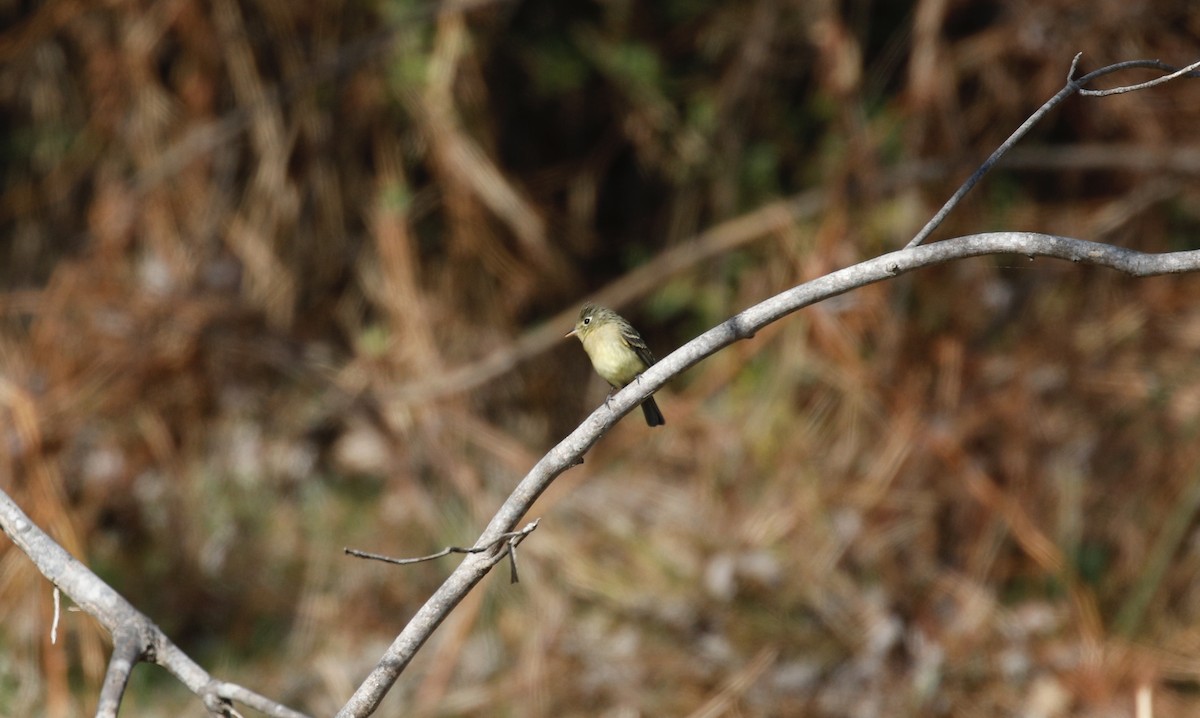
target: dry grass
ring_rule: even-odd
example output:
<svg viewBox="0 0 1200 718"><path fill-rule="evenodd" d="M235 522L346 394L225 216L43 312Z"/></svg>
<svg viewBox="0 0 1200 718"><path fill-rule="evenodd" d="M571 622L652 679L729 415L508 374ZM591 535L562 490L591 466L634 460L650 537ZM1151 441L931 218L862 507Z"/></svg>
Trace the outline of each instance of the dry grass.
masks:
<svg viewBox="0 0 1200 718"><path fill-rule="evenodd" d="M333 713L449 566L384 567L341 557L343 545L412 556L471 540L518 477L604 394L576 347L549 340L569 327L540 324L594 294L622 300L660 355L743 305L905 241L975 163L1062 84L1071 54L1083 50L1085 68L1137 57L1190 62L1199 30L1188 2L1159 3L1152 17L1127 1L1072 2L855 4L677 3L645 9L500 2L439 16L408 2L355 5L171 1L96 6L54 1L26 16L0 10L0 106L7 117L0 253L0 480L39 522L214 670L315 714ZM1006 257L932 269L807 310L696 367L661 396L665 430L625 420L539 502L540 530L524 545L522 584L490 579L442 627L389 697L382 714L569 716L1131 715L1137 689L1149 688L1157 717L1194 714L1200 682L1196 540L1200 455L1200 292L1193 277L1130 280L1097 270ZM1035 134L1017 165L988 179L942 232L1035 228L1158 251L1195 245L1200 84L1183 82L1147 93L1071 103ZM68 614L61 643L48 644L49 588L19 552L0 548L0 715L87 715L104 668L107 638L84 616ZM195 702L153 669L140 669L127 712L157 716L195 710ZM814 205L754 209L819 185ZM945 180L894 181L917 163Z"/></svg>

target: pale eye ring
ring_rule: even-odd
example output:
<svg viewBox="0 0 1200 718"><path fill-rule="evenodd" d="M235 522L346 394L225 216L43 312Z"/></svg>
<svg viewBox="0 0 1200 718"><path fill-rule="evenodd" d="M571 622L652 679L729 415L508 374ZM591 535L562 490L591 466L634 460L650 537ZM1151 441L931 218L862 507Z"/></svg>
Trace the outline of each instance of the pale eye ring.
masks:
<svg viewBox="0 0 1200 718"><path fill-rule="evenodd" d="M592 320L592 317L588 316L590 317L585 317L582 322L585 326L590 324Z"/></svg>

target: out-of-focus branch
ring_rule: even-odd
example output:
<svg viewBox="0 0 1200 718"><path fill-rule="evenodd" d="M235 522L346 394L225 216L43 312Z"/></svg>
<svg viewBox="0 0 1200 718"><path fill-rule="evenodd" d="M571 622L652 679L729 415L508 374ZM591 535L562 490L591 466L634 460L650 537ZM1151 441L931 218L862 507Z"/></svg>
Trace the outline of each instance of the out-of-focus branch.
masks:
<svg viewBox="0 0 1200 718"><path fill-rule="evenodd" d="M344 75L388 50L400 32L416 22L445 14L458 14L510 2L510 0L457 0L409 7L387 26L348 49L339 50L335 56L322 59L298 80L279 88L277 92L226 113L220 118L195 127L161 151L151 164L143 168L135 175L133 184L140 191L145 191L176 175L189 163L238 137L250 127L254 115L263 103L282 103L296 95L310 90L316 85ZM57 3L55 13L39 12L37 17L50 16L56 24L73 17L74 2ZM6 61L17 53L25 51L26 42L6 43L0 41L0 61ZM46 29L33 30L38 26L31 21L20 35L40 39Z"/></svg>
<svg viewBox="0 0 1200 718"><path fill-rule="evenodd" d="M1040 171L1087 170L1106 170L1111 169L1143 172L1152 171L1169 173L1200 174L1200 147L1195 144L1176 144L1162 148L1151 148L1119 143L1083 143L1066 146L1028 146L1012 150L1000 163L1001 168Z"/></svg>
<svg viewBox="0 0 1200 718"><path fill-rule="evenodd" d="M116 718L132 667L139 661L152 662L164 667L196 694L212 715L237 716L232 704L234 700L275 718L306 718L304 714L289 708L240 686L215 679L181 650L147 617L60 546L34 523L6 493L0 490L0 527L33 562L42 574L86 612L98 620L112 635L114 648L98 704L96 716L106 718Z"/></svg>

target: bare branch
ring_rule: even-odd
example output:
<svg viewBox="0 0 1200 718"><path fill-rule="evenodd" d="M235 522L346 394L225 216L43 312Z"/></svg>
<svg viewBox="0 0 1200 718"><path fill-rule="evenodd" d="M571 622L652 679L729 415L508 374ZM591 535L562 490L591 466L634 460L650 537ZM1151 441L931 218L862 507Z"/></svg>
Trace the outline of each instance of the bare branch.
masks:
<svg viewBox="0 0 1200 718"><path fill-rule="evenodd" d="M579 458L622 417L676 375L737 340L750 338L765 326L797 310L845 292L923 268L963 258L1008 254L1052 258L1107 267L1138 277L1200 271L1200 250L1153 254L1078 239L1028 232L999 232L960 237L925 246L908 247L828 274L800 285L745 310L680 347L643 373L640 380L615 393L607 403L601 405L575 430L550 451L526 475L493 518L476 545L486 546L502 540L558 475L579 462ZM434 629L501 558L497 555L475 553L468 555L400 633L376 667L338 714L339 718L370 715Z"/></svg>
<svg viewBox="0 0 1200 718"><path fill-rule="evenodd" d="M200 698L211 714L231 717L238 715L231 705L230 700L238 700L268 715L278 718L306 718L304 714L264 698L242 687L214 679L171 641L153 622L60 546L36 525L4 491L0 490L0 527L33 562L42 574L85 611L99 621L113 635L114 649L98 703L97 716L116 717L132 666L139 661L153 662L166 668Z"/></svg>
<svg viewBox="0 0 1200 718"><path fill-rule="evenodd" d="M843 293L925 267L964 258L1013 253L1032 259L1039 256L1109 267L1137 277L1200 271L1200 251L1151 254L1083 240L1029 232L1000 232L965 236L925 246L921 245L980 178L1048 112L1092 80L1123 69L1150 68L1172 73L1160 81L1188 74L1155 61L1135 61L1111 65L1074 80L1080 54L1071 63L1067 85L1020 126L965 183L905 248L834 272L781 293L743 311L677 349L641 375L640 382L634 382L614 394L534 466L494 516L475 546L491 546L508 534L558 475L580 462L583 455L617 421L679 373L737 340L752 338L760 329L799 309ZM455 607L501 558L499 554L470 553L413 617L337 716L341 718L370 715L425 641ZM549 333L554 327L542 327L538 332Z"/></svg>
<svg viewBox="0 0 1200 718"><path fill-rule="evenodd" d="M1082 87L1079 92L1082 96L1100 97L1131 92L1146 89L1169 82L1180 77L1196 78L1200 76L1195 70L1200 67L1200 61L1149 81L1132 85L1121 86L1104 90L1090 90ZM1153 69L1170 70L1169 66L1156 62L1152 64ZM1081 82L1085 82L1097 74L1092 72L1092 75L1086 76ZM1104 69L1107 73L1113 65Z"/></svg>
<svg viewBox="0 0 1200 718"><path fill-rule="evenodd" d="M270 716L284 716L300 718L304 715L242 686L222 681L214 681L209 687L209 694L227 705L231 702L237 702Z"/></svg>
<svg viewBox="0 0 1200 718"><path fill-rule="evenodd" d="M1182 76L1193 77L1198 76L1192 70L1200 65L1200 61L1180 70L1157 61L1130 61L1107 66L1087 74L1076 80L1074 76L1081 53L1073 58L1066 85L1036 111L1009 136L963 184L906 246L913 247L924 243L972 188L990 171L1001 158L1053 109L1072 95L1077 93L1093 96L1100 96L1142 89L1166 82ZM1097 91L1085 90L1084 86L1097 78L1123 70L1136 68L1154 69L1170 73L1153 81L1109 90Z"/></svg>
<svg viewBox="0 0 1200 718"><path fill-rule="evenodd" d="M349 555L364 559L375 560L398 565L407 565L434 560L454 553L467 554L485 553L493 550L498 544L505 543L505 551L511 558L512 567L511 572L511 583L519 582L517 575L516 558L516 546L538 527L540 519L536 519L518 531L506 532L489 543L468 548L462 547L448 546L434 554L413 558L396 558L355 549L344 548L344 552Z"/></svg>
<svg viewBox="0 0 1200 718"><path fill-rule="evenodd" d="M1052 258L1109 267L1136 277L1199 271L1200 251L1151 254L1073 238L1026 232L1002 232L965 236L928 245L922 244L978 181L1043 117L1073 93L1102 96L1152 87L1182 76L1195 77L1199 62L1179 71L1153 60L1113 64L1075 79L1079 55L1072 62L1067 85L1021 125L980 167L905 248L832 273L793 288L741 312L677 349L603 404L534 466L497 512L472 548L449 547L433 556L397 560L347 549L350 554L404 565L461 552L466 557L402 630L376 667L337 715L362 717L375 711L383 697L433 631L484 576L507 556L511 561L511 581L517 581L516 548L539 524L535 520L518 531L513 529L557 476L581 462L581 457L608 429L671 378L735 341L752 338L761 328L813 303L921 268L970 257L1005 254ZM111 631L115 646L99 699L97 715L116 716L133 666L141 660L161 664L194 692L213 715L237 716L234 700L274 717L300 718L304 715L237 685L216 680L172 643L154 623L40 530L5 492L0 491L0 527L52 583ZM788 224L823 201L817 192L763 209L729 224L725 234L707 234L708 240L667 255L682 266ZM1085 84L1115 71L1143 67L1170 73L1149 82L1106 90L1085 90ZM559 329L549 326L539 329L530 345L544 348L558 339ZM662 267L656 265L636 276L648 286L661 279ZM478 372L505 371L520 355L512 354ZM458 391L471 386L455 380Z"/></svg>
<svg viewBox="0 0 1200 718"><path fill-rule="evenodd" d="M124 624L113 631L113 650L99 698L96 714L98 718L116 718L132 669L141 658L141 642L136 630L132 625Z"/></svg>

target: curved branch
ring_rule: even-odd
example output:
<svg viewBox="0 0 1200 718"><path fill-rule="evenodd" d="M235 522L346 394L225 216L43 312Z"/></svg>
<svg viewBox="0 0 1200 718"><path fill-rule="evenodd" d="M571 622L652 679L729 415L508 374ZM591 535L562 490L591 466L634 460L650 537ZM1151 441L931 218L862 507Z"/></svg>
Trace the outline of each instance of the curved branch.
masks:
<svg viewBox="0 0 1200 718"><path fill-rule="evenodd" d="M514 527L555 478L569 468L621 418L676 375L739 339L749 339L764 327L797 310L845 292L923 268L965 258L1006 254L1053 258L1108 267L1138 277L1200 271L1200 250L1152 254L1079 239L1028 232L998 232L965 236L928 245L904 248L857 264L797 286L749 308L680 347L643 373L640 380L615 393L607 403L601 405L575 430L550 451L524 477L493 518L475 545L488 546ZM468 555L401 632L368 677L338 714L339 718L370 715L434 629L503 556L494 552Z"/></svg>

